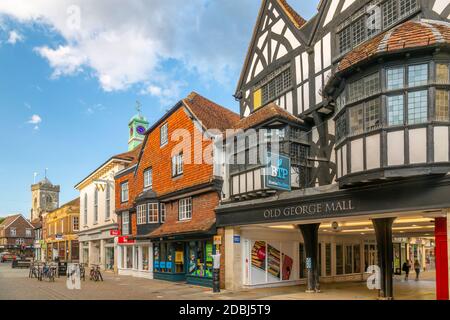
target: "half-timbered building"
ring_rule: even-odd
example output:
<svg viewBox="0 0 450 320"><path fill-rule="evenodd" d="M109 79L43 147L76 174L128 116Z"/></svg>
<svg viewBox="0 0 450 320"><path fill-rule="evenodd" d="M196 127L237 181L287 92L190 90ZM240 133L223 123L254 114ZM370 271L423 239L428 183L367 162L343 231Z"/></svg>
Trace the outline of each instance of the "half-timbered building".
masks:
<svg viewBox="0 0 450 320"><path fill-rule="evenodd" d="M285 0L263 0L235 94L240 103L241 122L235 127L244 131L250 129L265 130L253 146L249 138L243 144L227 141L230 162L223 166L225 179L222 202L217 211L218 227L225 227L226 262L226 286L231 289L255 286L288 285L306 283L308 292L320 291L319 282L360 281L374 274L380 278L379 298L393 299L393 272L401 273L401 264L407 260L418 261L424 269L436 269L437 298L448 298L447 218L450 206L449 89L450 2L446 0L321 0L315 17L305 21ZM248 162L252 151L274 152L269 141L275 135L279 143L277 164L258 157L256 162ZM242 153L246 154L244 164L233 161Z"/></svg>

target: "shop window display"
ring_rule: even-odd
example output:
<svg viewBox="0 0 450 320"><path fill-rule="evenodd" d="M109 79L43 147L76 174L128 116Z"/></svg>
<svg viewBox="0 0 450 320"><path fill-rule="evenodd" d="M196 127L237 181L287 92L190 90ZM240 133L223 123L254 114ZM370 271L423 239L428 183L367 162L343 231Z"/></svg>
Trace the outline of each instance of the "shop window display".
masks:
<svg viewBox="0 0 450 320"><path fill-rule="evenodd" d="M133 247L126 247L126 268L128 269L132 269L133 267L133 263L132 265L133 259L132 261L133 255Z"/></svg>
<svg viewBox="0 0 450 320"><path fill-rule="evenodd" d="M149 270L149 247L147 246L143 246L142 249L142 270L147 271Z"/></svg>
<svg viewBox="0 0 450 320"><path fill-rule="evenodd" d="M251 284L269 283L292 280L293 278L293 273L294 261L292 257L292 248L289 244L275 243L269 243L265 241L252 241L251 250ZM288 254L282 250L284 244L287 251L291 251Z"/></svg>
<svg viewBox="0 0 450 320"><path fill-rule="evenodd" d="M213 266L213 261L212 257L213 251L213 245L211 241L190 241L189 244L189 267L188 273L192 276L212 278Z"/></svg>
<svg viewBox="0 0 450 320"><path fill-rule="evenodd" d="M341 245L336 245L336 274L338 275L342 275L344 274L344 270L343 251L343 246Z"/></svg>
<svg viewBox="0 0 450 320"><path fill-rule="evenodd" d="M113 270L114 266L114 248L112 247L106 247L105 250L105 266L106 270Z"/></svg>
<svg viewBox="0 0 450 320"><path fill-rule="evenodd" d="M331 244L327 243L325 246L325 250L326 266L326 276L331 276L332 272L331 259Z"/></svg>

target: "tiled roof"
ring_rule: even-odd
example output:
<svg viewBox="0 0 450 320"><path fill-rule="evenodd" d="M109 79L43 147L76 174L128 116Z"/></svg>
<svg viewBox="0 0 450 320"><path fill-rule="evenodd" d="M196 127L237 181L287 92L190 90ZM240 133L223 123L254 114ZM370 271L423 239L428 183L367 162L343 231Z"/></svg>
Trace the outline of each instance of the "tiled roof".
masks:
<svg viewBox="0 0 450 320"><path fill-rule="evenodd" d="M285 11L288 16L295 25L297 28L301 28L307 21L303 18L288 4L286 0L278 0L278 2L280 5Z"/></svg>
<svg viewBox="0 0 450 320"><path fill-rule="evenodd" d="M167 236L169 235L172 236L180 234L193 233L204 233L210 230L214 227L215 223L215 218L204 219L195 221L195 220L183 222L179 222L174 224L172 223L167 223L162 225L157 229L148 235L151 238L155 238Z"/></svg>
<svg viewBox="0 0 450 320"><path fill-rule="evenodd" d="M222 131L232 128L235 124L240 119L239 115L235 113L228 109L221 106L194 92L192 92L187 98L183 99L183 103L187 106L202 123L206 129L218 129Z"/></svg>
<svg viewBox="0 0 450 320"><path fill-rule="evenodd" d="M270 103L270 104L259 109L253 113L249 116L240 120L234 127L234 129L240 129L244 130L255 127L269 120L276 118L280 118L294 123L303 124L302 120L294 116L285 110L281 108L274 103Z"/></svg>
<svg viewBox="0 0 450 320"><path fill-rule="evenodd" d="M37 218L32 221L31 222L31 223L35 229L43 228L42 227L42 223L40 218Z"/></svg>
<svg viewBox="0 0 450 320"><path fill-rule="evenodd" d="M381 54L388 53L393 53L401 50L425 47L438 44L450 43L450 24L445 21L423 20L410 20L391 29L362 44L346 55L341 61L337 71L341 72L357 64Z"/></svg>
<svg viewBox="0 0 450 320"><path fill-rule="evenodd" d="M5 218L5 219L0 225L1 226L6 226L13 222L16 219L20 216L22 215L19 214L15 214L17 215L12 215Z"/></svg>

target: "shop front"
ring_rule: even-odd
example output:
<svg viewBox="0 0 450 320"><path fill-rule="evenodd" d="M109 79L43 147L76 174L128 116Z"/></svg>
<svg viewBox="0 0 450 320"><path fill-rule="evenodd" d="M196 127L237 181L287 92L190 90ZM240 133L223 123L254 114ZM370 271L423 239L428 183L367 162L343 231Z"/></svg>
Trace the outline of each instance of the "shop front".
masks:
<svg viewBox="0 0 450 320"><path fill-rule="evenodd" d="M339 188L321 187L306 192L302 190L279 194L275 197L232 203L222 203L217 210L217 226L225 228L225 281L227 289L233 290L257 286L277 286L301 284L305 283L308 287L313 282L313 288L319 288L319 282L364 281L371 275L374 266L379 266L386 292L393 286L393 272L400 274L402 265L406 259L418 260L425 269L427 262L427 246L428 256L435 255L430 249L435 227L435 220L446 219L450 205L450 177L420 179L344 190ZM438 272L436 278L437 285L442 281ZM314 282L308 279L309 272L313 274Z"/></svg>
<svg viewBox="0 0 450 320"><path fill-rule="evenodd" d="M121 236L117 238L118 240L118 245L117 247L118 253L117 257L118 261L118 270L120 275L125 275L142 278L153 279L153 245L149 240L143 240L131 239L131 237L125 236Z"/></svg>
<svg viewBox="0 0 450 320"><path fill-rule="evenodd" d="M154 279L172 281L184 281L190 284L212 287L213 269L213 254L215 254L215 249L212 238L206 239L198 239L178 241L162 241L154 242L153 247Z"/></svg>

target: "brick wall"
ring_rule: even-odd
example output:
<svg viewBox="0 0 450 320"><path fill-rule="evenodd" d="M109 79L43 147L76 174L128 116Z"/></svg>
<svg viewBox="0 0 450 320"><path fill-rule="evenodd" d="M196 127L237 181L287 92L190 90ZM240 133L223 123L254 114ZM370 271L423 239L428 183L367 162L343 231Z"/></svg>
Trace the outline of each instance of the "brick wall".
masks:
<svg viewBox="0 0 450 320"><path fill-rule="evenodd" d="M206 164L194 164L195 151L201 144L203 153L211 143L211 140L203 141L194 139L194 133L201 137L201 132L195 127L193 122L188 116L184 108L178 108L167 120L149 134L147 143L143 152L143 156L137 172L135 184L136 190L136 195L142 192L144 184L144 171L151 167L153 170L153 189L159 196L193 186L209 182L213 174L213 169L212 165ZM178 154L182 150L184 163L188 160L190 155L191 164L184 164L183 175L175 178L172 177L172 155ZM160 147L160 128L168 122L169 142L164 146ZM171 138L176 138L173 134L177 131L186 133L188 139L181 139L178 141L171 141ZM187 148L180 148L181 141Z"/></svg>

